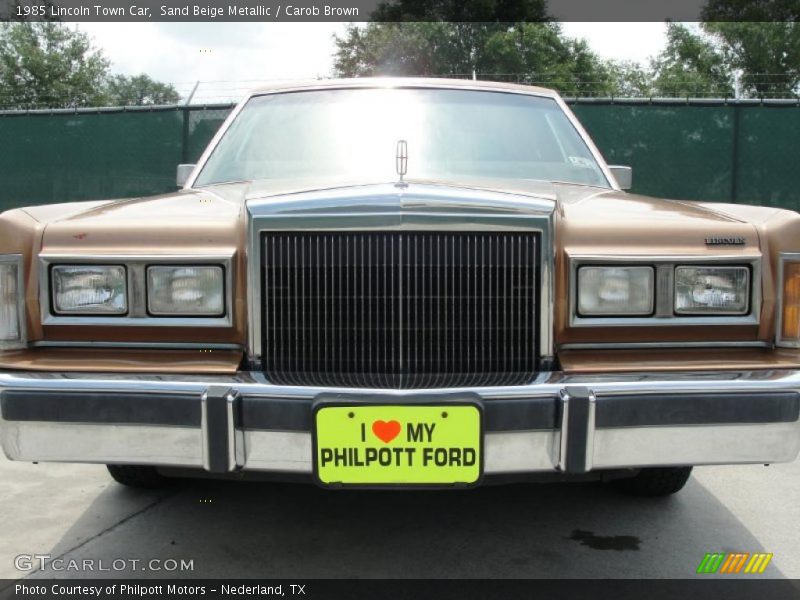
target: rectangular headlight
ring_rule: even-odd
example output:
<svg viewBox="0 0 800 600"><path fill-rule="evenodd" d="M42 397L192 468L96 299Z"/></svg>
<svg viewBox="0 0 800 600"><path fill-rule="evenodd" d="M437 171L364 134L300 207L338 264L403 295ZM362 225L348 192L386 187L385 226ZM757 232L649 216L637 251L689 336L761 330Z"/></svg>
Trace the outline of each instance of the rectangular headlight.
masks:
<svg viewBox="0 0 800 600"><path fill-rule="evenodd" d="M746 314L749 310L750 286L750 272L748 267L740 266L722 266L718 267L702 266L678 266L675 270L675 313L680 314L700 314L739 315Z"/></svg>
<svg viewBox="0 0 800 600"><path fill-rule="evenodd" d="M188 265L172 266L159 266L147 267L148 309L149 313L155 316L223 316L225 312L225 300L224 269L220 266L192 266Z"/></svg>
<svg viewBox="0 0 800 600"><path fill-rule="evenodd" d="M120 265L58 265L52 267L52 287L53 309L56 314L95 315L124 315L128 311L126 276L126 268Z"/></svg>
<svg viewBox="0 0 800 600"><path fill-rule="evenodd" d="M578 269L578 313L582 316L639 316L652 314L654 305L654 269L650 266L583 266Z"/></svg>
<svg viewBox="0 0 800 600"><path fill-rule="evenodd" d="M8 262L2 261L0 265L0 342L20 342L22 336L20 327L19 296L20 291L18 287L19 275L19 266L17 262Z"/></svg>

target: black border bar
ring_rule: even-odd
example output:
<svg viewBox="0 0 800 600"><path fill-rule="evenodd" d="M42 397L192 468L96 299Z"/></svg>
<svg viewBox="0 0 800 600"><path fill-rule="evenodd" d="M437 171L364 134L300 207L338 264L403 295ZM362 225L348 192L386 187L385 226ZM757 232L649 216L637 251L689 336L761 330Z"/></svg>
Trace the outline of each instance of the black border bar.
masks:
<svg viewBox="0 0 800 600"><path fill-rule="evenodd" d="M575 22L740 21L776 22L797 20L800 9L795 0L765 0L759 3L740 0L551 0L500 0L493 2L474 0L292 0L278 2L271 0L105 0L101 3L94 0L0 0L0 20L96 22L364 22L372 21L393 22L446 22L511 23L552 21Z"/></svg>
<svg viewBox="0 0 800 600"><path fill-rule="evenodd" d="M184 579L167 580L159 579L96 579L64 580L46 579L0 580L0 598L11 600L79 600L99 597L67 592L82 587L101 588L103 600L129 599L144 600L198 597L213 600L232 597L266 599L280 596L255 592L258 586L275 588L280 585L285 598L300 600L357 600L361 599L402 600L484 600L492 598L507 600L529 600L533 598L546 598L550 600L572 600L576 598L620 600L673 600L681 598L706 598L732 600L800 600L800 581L788 579L745 579L736 576L707 578L696 576L689 579L646 580L640 579L446 579L447 573L442 573L442 579L337 579L242 579L236 580ZM223 594L223 586L252 588L252 593L240 595ZM194 588L200 590L194 595L181 595L169 589ZM25 593L16 589L17 584L31 590L37 585L45 593ZM580 577L580 563L575 564L575 576Z"/></svg>

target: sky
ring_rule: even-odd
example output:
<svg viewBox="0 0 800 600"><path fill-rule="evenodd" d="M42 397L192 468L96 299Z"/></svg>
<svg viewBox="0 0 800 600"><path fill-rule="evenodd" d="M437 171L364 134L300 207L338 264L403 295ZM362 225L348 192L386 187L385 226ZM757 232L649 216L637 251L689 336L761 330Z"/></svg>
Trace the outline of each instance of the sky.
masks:
<svg viewBox="0 0 800 600"><path fill-rule="evenodd" d="M260 82L285 79L304 79L330 76L332 71L333 35L346 29L345 23L82 23L77 26L88 33L111 61L113 72L129 75L145 73L158 80L174 84L184 97L201 81L193 101L228 102ZM643 62L660 51L666 40L664 23L563 23L563 29L568 36L586 38L595 52L604 58Z"/></svg>

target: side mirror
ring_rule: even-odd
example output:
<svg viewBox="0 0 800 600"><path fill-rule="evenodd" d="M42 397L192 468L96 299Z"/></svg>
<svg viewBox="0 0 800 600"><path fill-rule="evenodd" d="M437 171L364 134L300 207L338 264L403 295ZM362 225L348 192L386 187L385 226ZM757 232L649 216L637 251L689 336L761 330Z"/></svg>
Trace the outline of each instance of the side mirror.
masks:
<svg viewBox="0 0 800 600"><path fill-rule="evenodd" d="M176 183L178 187L183 187L188 180L190 176L196 165L194 164L179 164L177 168Z"/></svg>
<svg viewBox="0 0 800 600"><path fill-rule="evenodd" d="M624 190L629 190L632 186L632 168L628 166L613 166L609 165L609 168L612 174L615 178L620 188Z"/></svg>

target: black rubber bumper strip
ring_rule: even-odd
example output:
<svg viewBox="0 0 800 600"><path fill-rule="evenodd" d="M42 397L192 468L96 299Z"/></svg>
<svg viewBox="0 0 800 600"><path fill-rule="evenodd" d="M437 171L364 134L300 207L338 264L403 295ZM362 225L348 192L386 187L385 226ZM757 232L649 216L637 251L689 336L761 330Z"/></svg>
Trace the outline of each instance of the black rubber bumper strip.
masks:
<svg viewBox="0 0 800 600"><path fill-rule="evenodd" d="M590 415L591 393L587 387L569 387L565 388L568 396L567 411L567 418L564 424L566 431L566 449L565 472L570 473L582 473L586 471L587 457L587 444L590 433L590 425L589 421Z"/></svg>
<svg viewBox="0 0 800 600"><path fill-rule="evenodd" d="M0 397L0 404L3 418L8 421L24 421L158 425L199 427L201 423L201 410L200 395L187 395L158 393L58 392L18 390L5 390ZM312 399L250 397L242 397L238 403L239 421L244 429L309 432L312 425ZM486 431L498 432L553 429L557 427L558 406L555 398L544 397L529 399L499 399L483 402ZM384 401L403 403L402 399L375 399Z"/></svg>
<svg viewBox="0 0 800 600"><path fill-rule="evenodd" d="M598 395L596 413L596 428L608 428L648 426L781 423L797 421L800 416L800 394L789 391L771 392L674 394Z"/></svg>
<svg viewBox="0 0 800 600"><path fill-rule="evenodd" d="M0 396L0 407L4 421L70 422L77 423L160 425L200 427L201 421L200 395L130 392L61 392L14 390L4 390Z"/></svg>
<svg viewBox="0 0 800 600"><path fill-rule="evenodd" d="M800 418L800 393L779 391L773 392L695 394L690 396L676 394L597 395L596 428L671 425L711 425L716 424L794 422ZM200 394L124 392L72 392L5 390L0 395L0 407L4 421L19 421L132 424L200 427L201 419ZM483 401L486 432L502 432L556 429L558 425L558 401L554 398L536 398L487 400ZM241 426L249 430L311 431L312 399L242 397L240 407ZM402 404L402 399L390 400ZM385 400L375 396L376 401Z"/></svg>
<svg viewBox="0 0 800 600"><path fill-rule="evenodd" d="M235 429L237 425L240 399L234 390L226 386L210 386L207 391L205 397L205 407L206 417L204 431L207 460L206 470L213 473L225 473L232 469L230 452L229 425ZM229 424L228 399L229 395L233 399L232 406L232 417L234 422Z"/></svg>
<svg viewBox="0 0 800 600"><path fill-rule="evenodd" d="M555 398L545 397L540 398L488 400L483 402L485 425L486 431L497 432L553 429L557 427L557 403ZM244 397L242 403L242 421L246 430L255 430L311 431L312 422L312 400ZM377 396L374 400L389 403L403 404L403 398L381 398ZM371 399L366 393L363 398ZM430 402L436 402L434 397Z"/></svg>

